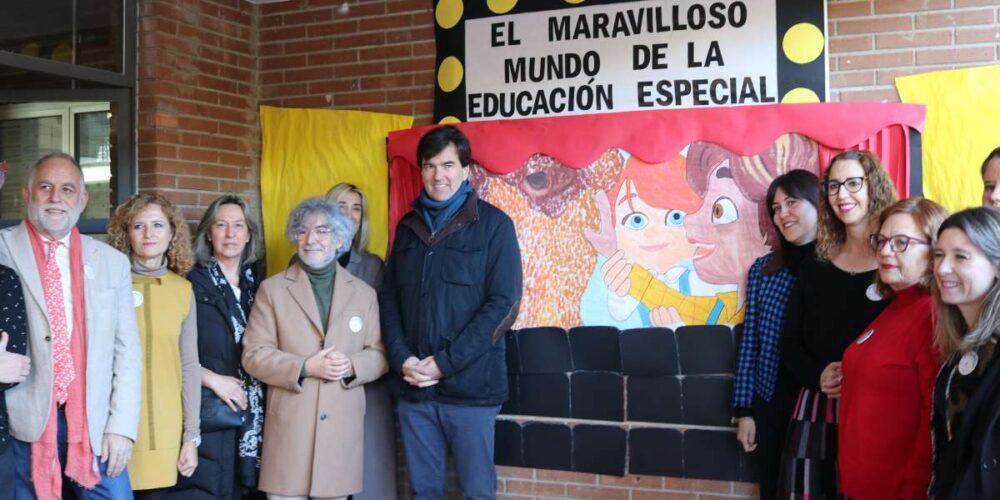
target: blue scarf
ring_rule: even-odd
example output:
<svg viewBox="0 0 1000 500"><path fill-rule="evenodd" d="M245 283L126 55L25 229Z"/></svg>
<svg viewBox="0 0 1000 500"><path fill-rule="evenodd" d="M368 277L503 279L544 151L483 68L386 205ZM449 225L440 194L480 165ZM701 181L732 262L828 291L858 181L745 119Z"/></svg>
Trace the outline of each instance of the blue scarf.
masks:
<svg viewBox="0 0 1000 500"><path fill-rule="evenodd" d="M449 199L442 201L437 201L431 198L427 195L426 190L422 189L419 197L411 205L414 210L421 214L432 234L444 227L455 215L464 204L472 190L469 180L465 180L456 192Z"/></svg>

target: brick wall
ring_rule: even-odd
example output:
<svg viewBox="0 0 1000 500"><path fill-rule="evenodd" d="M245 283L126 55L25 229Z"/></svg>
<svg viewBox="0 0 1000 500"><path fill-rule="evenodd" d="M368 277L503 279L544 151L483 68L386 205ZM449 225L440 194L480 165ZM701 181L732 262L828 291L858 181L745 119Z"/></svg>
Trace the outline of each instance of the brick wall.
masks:
<svg viewBox="0 0 1000 500"><path fill-rule="evenodd" d="M413 115L417 126L432 123L435 76L432 0L352 0L348 15L336 13L343 0L295 0L256 7L241 0L140 0L139 52L139 189L162 191L184 207L189 220L196 219L205 205L221 192L236 191L258 200L260 146L257 105L355 109ZM1000 0L829 0L831 101L879 100L898 101L893 79L897 76L964 66L996 64L1000 57ZM545 497L645 499L745 498L756 494L755 486L739 483L639 476L618 477L543 470L500 467L497 487L503 499Z"/></svg>
<svg viewBox="0 0 1000 500"><path fill-rule="evenodd" d="M140 191L157 190L182 207L188 221L198 221L205 206L222 193L235 192L254 200L259 199L259 129L257 116L258 66L256 35L257 12L254 6L242 0L139 0L138 55L138 184Z"/></svg>
<svg viewBox="0 0 1000 500"><path fill-rule="evenodd" d="M414 116L418 125L429 123L432 117L435 74L434 26L430 0L388 0L351 2L349 14L336 13L340 0L294 0L289 2L261 6L259 29L260 43L261 103L281 106L304 107L328 107L394 113Z"/></svg>
<svg viewBox="0 0 1000 500"><path fill-rule="evenodd" d="M832 100L847 101L869 100L899 102L894 81L895 77L960 67L997 64L1000 59L1000 3L996 0L830 0L828 6L830 63L830 83Z"/></svg>
<svg viewBox="0 0 1000 500"><path fill-rule="evenodd" d="M361 0L350 3L350 13L337 13L341 0L296 0L255 6L243 0L139 0L139 189L159 189L184 207L190 221L219 193L233 191L258 199L259 147L258 104L365 110L413 115L417 126L432 123L435 76L432 0ZM1000 0L829 0L831 101L898 100L893 80L896 76L949 68L997 63L1000 59Z"/></svg>
<svg viewBox="0 0 1000 500"><path fill-rule="evenodd" d="M752 485L719 481L697 480L647 476L629 476L623 477L559 471L537 470L506 467L498 467L498 496L502 499L522 499L535 496L592 499L653 500L680 500L738 498L756 497L756 487Z"/></svg>
<svg viewBox="0 0 1000 500"><path fill-rule="evenodd" d="M624 477L549 470L502 467L498 469L498 499L503 500L523 500L542 497L549 498L628 500L716 500L742 498L757 498L757 485L732 482L629 475Z"/></svg>

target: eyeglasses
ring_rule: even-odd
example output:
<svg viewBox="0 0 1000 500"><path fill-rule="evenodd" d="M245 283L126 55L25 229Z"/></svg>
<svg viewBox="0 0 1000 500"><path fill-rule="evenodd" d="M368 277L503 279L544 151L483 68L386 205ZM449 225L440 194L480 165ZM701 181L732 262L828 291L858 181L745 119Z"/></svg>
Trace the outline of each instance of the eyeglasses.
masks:
<svg viewBox="0 0 1000 500"><path fill-rule="evenodd" d="M294 234L298 240L306 240L310 234L314 234L319 239L326 239L330 237L332 233L332 229L327 226L318 226L310 230L303 228L296 230Z"/></svg>
<svg viewBox="0 0 1000 500"><path fill-rule="evenodd" d="M892 252L897 253L902 253L906 251L911 242L930 245L929 241L923 240L905 235L893 235L887 238L877 234L872 234L869 239L870 245L874 251L878 252L888 243Z"/></svg>
<svg viewBox="0 0 1000 500"><path fill-rule="evenodd" d="M852 177L846 179L842 182L834 181L828 181L821 183L822 190L829 196L838 194L841 186L845 187L849 193L858 193L864 185L865 177Z"/></svg>

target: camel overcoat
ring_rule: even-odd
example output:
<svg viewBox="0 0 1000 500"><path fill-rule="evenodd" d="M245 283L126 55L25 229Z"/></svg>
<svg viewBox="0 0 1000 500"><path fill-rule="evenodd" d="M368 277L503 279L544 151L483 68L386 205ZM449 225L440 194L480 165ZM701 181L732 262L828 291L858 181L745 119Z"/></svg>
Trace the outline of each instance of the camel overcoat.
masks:
<svg viewBox="0 0 1000 500"><path fill-rule="evenodd" d="M309 278L296 261L285 271L265 280L260 286L244 337L243 365L246 371L267 385L267 396L259 490L285 496L334 497L357 493L362 489L365 394L363 384L377 379L388 370L381 338L376 294L373 289L338 265L335 274L328 329L323 330ZM352 359L355 375L351 381L329 382L310 377L299 379L306 358L332 345Z"/></svg>

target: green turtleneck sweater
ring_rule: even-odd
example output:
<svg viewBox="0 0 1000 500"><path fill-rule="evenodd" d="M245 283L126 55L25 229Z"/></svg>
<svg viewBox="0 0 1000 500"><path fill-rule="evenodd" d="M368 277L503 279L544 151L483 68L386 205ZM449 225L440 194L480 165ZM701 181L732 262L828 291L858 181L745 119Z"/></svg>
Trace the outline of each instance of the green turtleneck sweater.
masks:
<svg viewBox="0 0 1000 500"><path fill-rule="evenodd" d="M304 264L300 265L308 277L311 285L325 335L327 329L334 285L334 280L337 264L336 259L332 259L326 266L316 269L311 268Z"/></svg>

